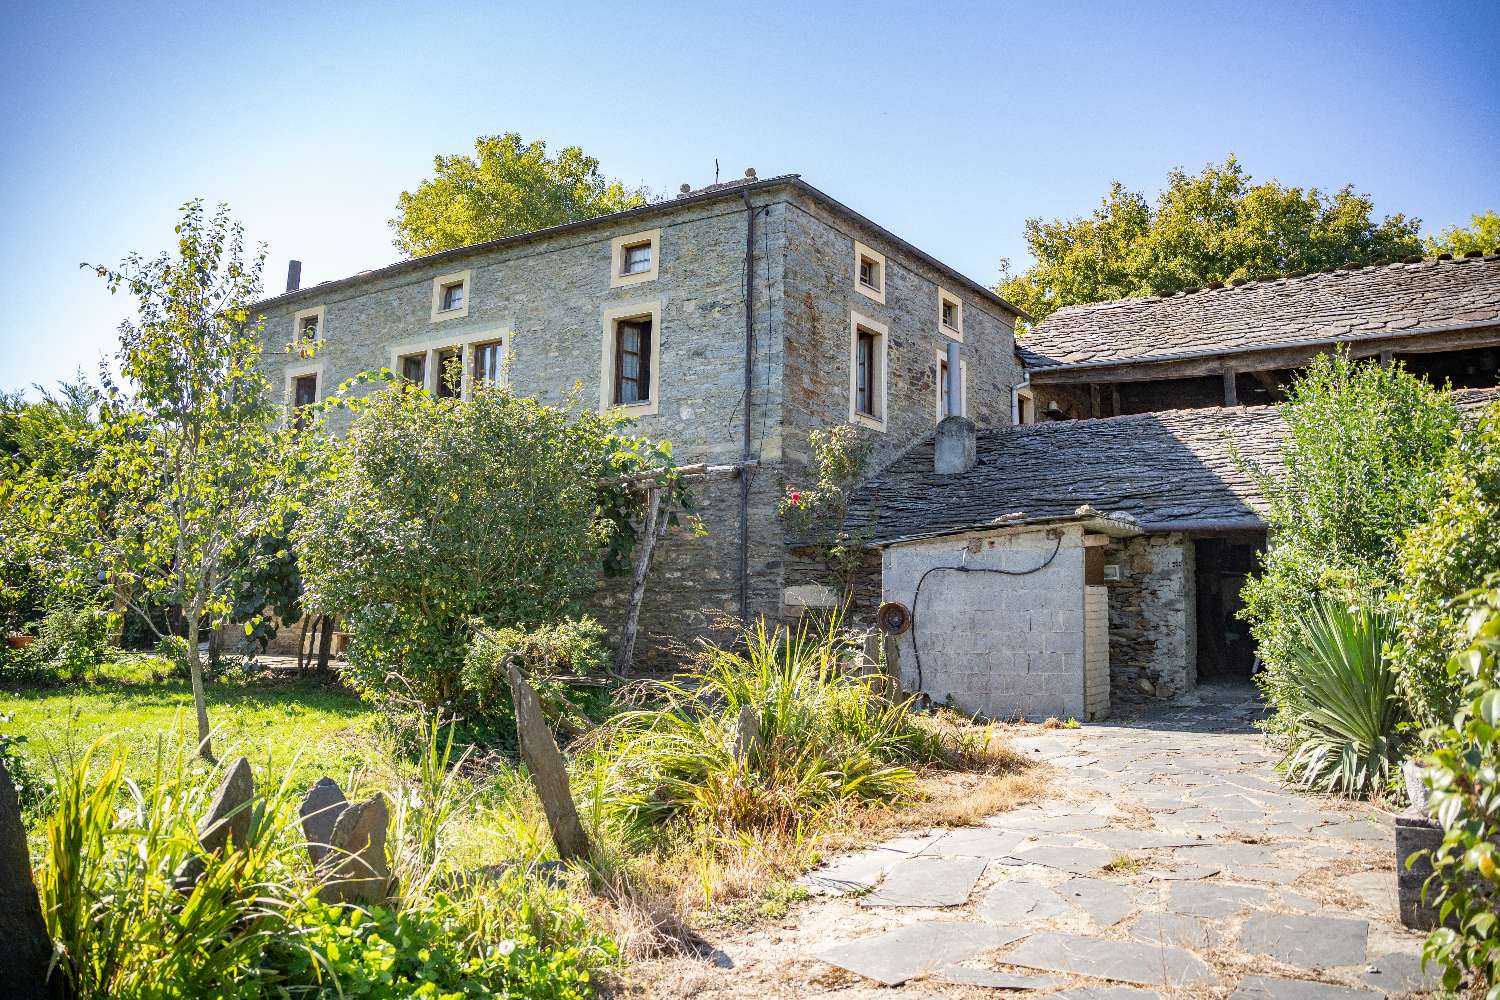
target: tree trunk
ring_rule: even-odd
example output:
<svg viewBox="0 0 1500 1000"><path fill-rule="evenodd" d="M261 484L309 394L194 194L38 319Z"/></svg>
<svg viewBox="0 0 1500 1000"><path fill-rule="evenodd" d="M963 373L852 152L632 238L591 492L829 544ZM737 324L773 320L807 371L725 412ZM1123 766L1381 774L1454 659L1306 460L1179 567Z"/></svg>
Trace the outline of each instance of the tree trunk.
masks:
<svg viewBox="0 0 1500 1000"><path fill-rule="evenodd" d="M622 678L627 675L632 665L640 612L644 597L647 577L657 541L663 536L669 520L663 500L663 488L651 487L648 493L640 550L635 562L625 621L615 663L615 673Z"/></svg>
<svg viewBox="0 0 1500 1000"><path fill-rule="evenodd" d="M210 737L210 729L205 700L201 654L199 648L199 623L196 615L189 615L187 623L188 660L192 692L197 720L199 743L198 752L201 757L210 762L214 761Z"/></svg>
<svg viewBox="0 0 1500 1000"><path fill-rule="evenodd" d="M317 667L319 673L326 674L329 669L329 664L334 630L336 626L336 620L334 616L325 614L321 618L321 625L319 635Z"/></svg>

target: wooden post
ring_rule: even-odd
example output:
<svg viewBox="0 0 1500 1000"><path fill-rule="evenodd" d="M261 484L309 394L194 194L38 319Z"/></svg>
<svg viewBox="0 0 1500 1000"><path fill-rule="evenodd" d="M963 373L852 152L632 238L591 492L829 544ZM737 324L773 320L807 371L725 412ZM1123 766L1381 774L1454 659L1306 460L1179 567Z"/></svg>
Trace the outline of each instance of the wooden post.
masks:
<svg viewBox="0 0 1500 1000"><path fill-rule="evenodd" d="M1229 407L1238 405L1237 398L1236 373L1231 369L1225 369L1222 374L1223 384L1224 406Z"/></svg>
<svg viewBox="0 0 1500 1000"><path fill-rule="evenodd" d="M631 668L638 631L639 616L644 597L647 577L656 544L664 536L668 522L662 487L652 486L648 491L645 516L639 550L635 561L625 620L615 662L615 674L621 677L626 676Z"/></svg>
<svg viewBox="0 0 1500 1000"><path fill-rule="evenodd" d="M1100 418L1102 415L1102 399L1100 386L1096 383L1089 384L1090 410L1090 418Z"/></svg>
<svg viewBox="0 0 1500 1000"><path fill-rule="evenodd" d="M519 746L542 804L559 857L565 861L585 860L590 854L589 842L579 819L561 753L546 723L538 697L513 663L508 663L507 672L515 711Z"/></svg>

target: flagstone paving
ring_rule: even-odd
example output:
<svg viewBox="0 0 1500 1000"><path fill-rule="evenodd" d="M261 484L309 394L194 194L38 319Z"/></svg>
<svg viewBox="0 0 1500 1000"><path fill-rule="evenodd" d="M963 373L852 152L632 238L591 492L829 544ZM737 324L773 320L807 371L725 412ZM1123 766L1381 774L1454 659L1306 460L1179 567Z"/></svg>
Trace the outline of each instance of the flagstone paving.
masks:
<svg viewBox="0 0 1500 1000"><path fill-rule="evenodd" d="M1252 1000L1333 1000L1417 995L1437 982L1419 969L1423 935L1400 927L1394 909L1393 833L1387 820L1370 808L1302 794L1278 782L1274 757L1253 725L1263 709L1248 688L1201 687L1194 703L1169 706L1143 719L1020 736L1016 748L1060 770L1056 800L992 817L981 827L904 837L828 863L803 882L814 893L849 896L887 921L885 928L853 930L830 921L804 955L884 986L877 995L906 998L903 983L944 995L1046 996L1051 1000L1144 1000L1200 996Z"/></svg>

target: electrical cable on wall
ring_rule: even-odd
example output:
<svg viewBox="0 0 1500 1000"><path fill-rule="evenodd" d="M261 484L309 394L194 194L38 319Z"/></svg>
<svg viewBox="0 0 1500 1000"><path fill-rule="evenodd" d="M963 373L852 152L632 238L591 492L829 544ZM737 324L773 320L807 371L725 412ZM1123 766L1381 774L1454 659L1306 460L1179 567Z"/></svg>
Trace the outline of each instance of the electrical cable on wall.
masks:
<svg viewBox="0 0 1500 1000"><path fill-rule="evenodd" d="M916 672L916 691L921 692L924 688L918 629L918 609L923 585L928 576L936 572L985 573L1017 577L1026 576L1045 570L1055 559L1060 551L1062 534L1058 532L1053 552L1039 565L1026 570L1011 570L995 567L941 566L930 567L919 576L912 600L910 627Z"/></svg>

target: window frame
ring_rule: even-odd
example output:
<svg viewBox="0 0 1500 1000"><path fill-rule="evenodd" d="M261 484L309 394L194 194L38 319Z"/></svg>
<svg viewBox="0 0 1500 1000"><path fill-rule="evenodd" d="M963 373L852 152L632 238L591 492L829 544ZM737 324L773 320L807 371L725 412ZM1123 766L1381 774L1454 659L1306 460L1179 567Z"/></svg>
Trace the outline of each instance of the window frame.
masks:
<svg viewBox="0 0 1500 1000"><path fill-rule="evenodd" d="M857 240L854 243L853 266L853 283L856 291L877 302L885 305L888 280L887 257ZM867 285L861 278L861 268L866 259L870 261L878 268L878 286Z"/></svg>
<svg viewBox="0 0 1500 1000"><path fill-rule="evenodd" d="M944 419L943 404L944 369L947 363L947 353L945 347L939 346L936 350L936 357L934 370L935 378L935 420L938 424ZM967 359L960 357L960 406L958 415L968 417L967 368Z"/></svg>
<svg viewBox="0 0 1500 1000"><path fill-rule="evenodd" d="M478 366L480 351L495 348L494 378L482 380L487 384L493 386L503 385L505 378L505 364L507 356L508 339L497 337L475 341L465 346L467 376L470 391L481 382Z"/></svg>
<svg viewBox="0 0 1500 1000"><path fill-rule="evenodd" d="M623 287L656 280L660 271L661 228L614 237L610 243L610 288ZM629 274L624 273L625 250L644 244L649 245L651 257L650 266L642 271Z"/></svg>
<svg viewBox="0 0 1500 1000"><path fill-rule="evenodd" d="M603 309L601 316L601 356L599 382L600 413L617 412L633 417L659 414L660 409L661 347L664 337L661 320L662 306L659 300L629 303ZM615 402L615 376L619 362L617 358L617 328L620 323L649 318L651 325L651 335L648 356L648 399L642 403L624 404Z"/></svg>
<svg viewBox="0 0 1500 1000"><path fill-rule="evenodd" d="M886 325L855 311L851 311L849 346L847 359L849 367L849 396L848 405L850 421L878 431L886 431L888 414L889 329ZM874 392L874 414L866 413L858 409L858 370L859 336L862 330L876 337L873 354L876 369L871 379L871 387Z"/></svg>
<svg viewBox="0 0 1500 1000"><path fill-rule="evenodd" d="M295 424L297 412L300 408L296 403L295 387L298 380L308 377L314 377L315 383L313 406L322 401L324 394L325 381L323 376L325 365L321 362L285 366L284 375L284 404L285 418L289 424Z"/></svg>
<svg viewBox="0 0 1500 1000"><path fill-rule="evenodd" d="M940 286L937 290L938 301L937 322L939 331L948 337L960 343L964 342L964 304L961 298ZM957 321L957 326L952 326L945 322L944 315L944 305L954 305Z"/></svg>
<svg viewBox="0 0 1500 1000"><path fill-rule="evenodd" d="M430 323L464 318L469 315L473 297L472 268L436 276L432 280ZM460 307L446 310L442 308L445 289L460 283L464 290L463 303Z"/></svg>
<svg viewBox="0 0 1500 1000"><path fill-rule="evenodd" d="M326 305L319 305L295 311L292 318L292 332L289 344L289 351L303 358L312 357L312 349L306 345L325 339ZM315 337L306 341L302 339L302 331L305 321L310 318L315 319Z"/></svg>
<svg viewBox="0 0 1500 1000"><path fill-rule="evenodd" d="M509 384L509 363L513 357L514 331L508 327L491 327L457 336L440 337L398 344L391 348L389 370L396 379L403 379L403 360L420 354L423 358L422 388L437 397L440 366L437 359L442 351L457 349L461 355L462 382L459 397L465 399L469 398L473 377L473 347L499 342L500 346L500 378L497 384Z"/></svg>

